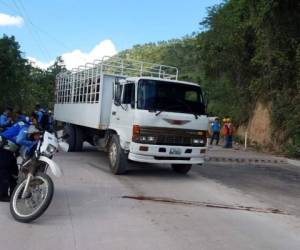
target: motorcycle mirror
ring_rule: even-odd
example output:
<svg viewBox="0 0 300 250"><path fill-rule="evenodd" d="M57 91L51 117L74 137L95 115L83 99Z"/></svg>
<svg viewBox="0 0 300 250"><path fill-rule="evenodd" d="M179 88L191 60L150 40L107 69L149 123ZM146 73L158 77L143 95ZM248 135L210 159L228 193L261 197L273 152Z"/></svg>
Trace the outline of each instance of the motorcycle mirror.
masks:
<svg viewBox="0 0 300 250"><path fill-rule="evenodd" d="M59 149L65 152L68 152L69 148L69 144L63 141L62 141L58 143Z"/></svg>

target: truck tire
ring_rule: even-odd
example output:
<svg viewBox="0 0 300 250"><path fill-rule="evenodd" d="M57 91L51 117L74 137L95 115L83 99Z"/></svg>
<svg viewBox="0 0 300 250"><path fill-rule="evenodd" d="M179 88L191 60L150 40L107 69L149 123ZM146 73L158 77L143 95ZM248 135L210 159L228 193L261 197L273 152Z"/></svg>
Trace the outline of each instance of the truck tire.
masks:
<svg viewBox="0 0 300 250"><path fill-rule="evenodd" d="M71 152L75 152L76 150L76 133L75 128L74 126L70 124L66 124L64 127L63 133L64 137L65 135L67 136L66 141L69 145L69 150L67 151Z"/></svg>
<svg viewBox="0 0 300 250"><path fill-rule="evenodd" d="M182 174L187 174L190 170L192 166L192 164L172 164L172 170L177 173Z"/></svg>
<svg viewBox="0 0 300 250"><path fill-rule="evenodd" d="M83 132L82 128L78 127L80 126L75 126L75 151L77 152L81 152L83 148L83 143L84 141L83 136Z"/></svg>
<svg viewBox="0 0 300 250"><path fill-rule="evenodd" d="M108 149L109 162L110 168L112 173L116 175L124 174L126 172L127 168L128 157L127 156L124 152L124 151L121 147L119 137L119 136L115 134L111 137Z"/></svg>

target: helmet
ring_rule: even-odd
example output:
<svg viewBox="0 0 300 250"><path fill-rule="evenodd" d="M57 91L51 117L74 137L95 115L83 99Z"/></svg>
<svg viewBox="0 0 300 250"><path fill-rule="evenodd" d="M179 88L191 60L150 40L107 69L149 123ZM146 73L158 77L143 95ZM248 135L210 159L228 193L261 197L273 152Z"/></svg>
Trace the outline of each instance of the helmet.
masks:
<svg viewBox="0 0 300 250"><path fill-rule="evenodd" d="M34 125L30 125L28 128L27 132L29 135L37 133L41 133L40 132Z"/></svg>

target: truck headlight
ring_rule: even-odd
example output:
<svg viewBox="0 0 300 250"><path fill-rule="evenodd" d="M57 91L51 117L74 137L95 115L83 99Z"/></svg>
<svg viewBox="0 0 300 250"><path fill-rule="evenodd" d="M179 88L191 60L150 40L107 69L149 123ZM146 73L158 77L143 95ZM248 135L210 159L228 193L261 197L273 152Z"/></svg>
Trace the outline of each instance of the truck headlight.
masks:
<svg viewBox="0 0 300 250"><path fill-rule="evenodd" d="M140 136L139 138L140 142L146 142L147 141L147 137L145 136Z"/></svg>
<svg viewBox="0 0 300 250"><path fill-rule="evenodd" d="M147 142L152 144L156 143L157 138L154 136L148 136L147 138Z"/></svg>
<svg viewBox="0 0 300 250"><path fill-rule="evenodd" d="M205 143L204 139L198 138L193 138L192 140L192 144L197 145L205 145Z"/></svg>

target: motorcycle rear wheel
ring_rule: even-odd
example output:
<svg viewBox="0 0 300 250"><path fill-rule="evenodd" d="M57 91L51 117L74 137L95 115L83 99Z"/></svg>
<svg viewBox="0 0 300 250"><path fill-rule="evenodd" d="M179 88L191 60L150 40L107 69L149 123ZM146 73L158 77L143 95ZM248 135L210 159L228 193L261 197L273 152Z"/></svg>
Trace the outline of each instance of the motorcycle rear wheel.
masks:
<svg viewBox="0 0 300 250"><path fill-rule="evenodd" d="M25 199L22 199L22 194L26 184L27 178L18 183L11 196L10 205L10 211L15 220L24 223L28 223L33 221L40 217L48 208L52 200L54 192L54 187L53 183L51 179L47 174L43 173L38 173L34 176L33 176L29 184L28 193ZM41 190L41 185L45 186L44 190ZM22 212L22 202L25 209ZM34 198L39 200L39 202L34 201ZM44 191L43 193L40 191Z"/></svg>

